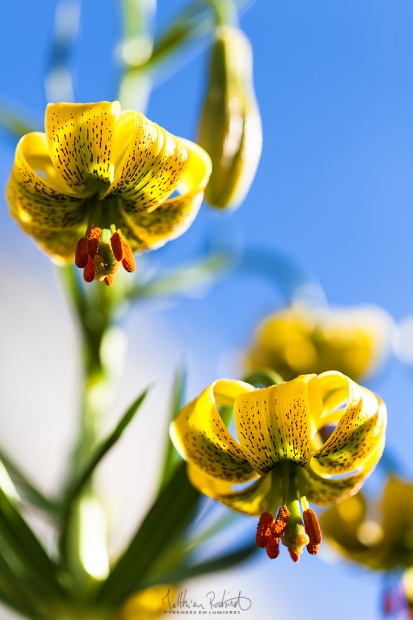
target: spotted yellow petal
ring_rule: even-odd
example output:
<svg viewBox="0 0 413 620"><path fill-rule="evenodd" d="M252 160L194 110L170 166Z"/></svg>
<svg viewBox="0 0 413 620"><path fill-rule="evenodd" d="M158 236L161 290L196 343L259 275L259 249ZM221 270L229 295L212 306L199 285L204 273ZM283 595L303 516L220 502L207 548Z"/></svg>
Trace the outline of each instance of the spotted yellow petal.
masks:
<svg viewBox="0 0 413 620"><path fill-rule="evenodd" d="M284 383L241 395L236 399L234 416L238 437L245 454L255 471L261 474L268 473L276 463L282 460L290 460L304 466L310 458L311 414L312 409L318 412L321 408L321 396L317 389L317 384L311 381L316 375L303 375L294 380Z"/></svg>
<svg viewBox="0 0 413 620"><path fill-rule="evenodd" d="M310 468L299 468L300 488L309 501L321 506L325 506L334 504L355 494L359 491L367 476L364 472L357 473L343 478L322 477Z"/></svg>
<svg viewBox="0 0 413 620"><path fill-rule="evenodd" d="M21 225L25 225L26 229L32 227L52 229L62 229L76 226L85 219L83 200L66 193L52 164L47 149L45 135L38 132L33 132L22 137L17 146L14 164L6 192L12 215Z"/></svg>
<svg viewBox="0 0 413 620"><path fill-rule="evenodd" d="M321 385L327 385L329 390L334 382L338 390L342 391L343 385L347 385L347 402L337 426L329 438L319 450L313 455L314 461L314 467L318 473L326 473L331 475L348 473L364 467L366 462L371 462L371 455L375 453L376 463L381 455L387 418L385 405L377 396L368 390L359 386L350 379L340 373L328 372L318 376Z"/></svg>
<svg viewBox="0 0 413 620"><path fill-rule="evenodd" d="M233 380L218 380L209 386L200 396L184 407L170 427L170 434L175 446L185 460L197 466L209 475L228 482L241 482L251 479L253 471L245 456L241 447L228 431L221 417L218 409L218 405L231 405L239 394L254 391L254 387L244 382Z"/></svg>
<svg viewBox="0 0 413 620"><path fill-rule="evenodd" d="M270 509L269 505L271 494L271 476L263 476L242 490L237 490L233 483L221 480L208 475L202 470L191 463L188 467L188 476L192 484L201 492L211 498L218 501L236 511L253 516L258 516Z"/></svg>
<svg viewBox="0 0 413 620"><path fill-rule="evenodd" d="M105 197L120 195L126 204L125 208L128 214L132 215L150 211L166 199L178 187L188 162L188 151L183 140L174 136L136 111L135 116L135 126L124 157L117 167L115 176L112 185L107 191ZM131 122L129 116L126 123L129 128Z"/></svg>
<svg viewBox="0 0 413 620"><path fill-rule="evenodd" d="M120 102L101 102L86 104L49 104L46 109L45 120L45 128L48 146L53 165L69 189L78 196L86 196L97 192L102 195L114 178L114 161L113 146L115 125L116 119L120 112Z"/></svg>

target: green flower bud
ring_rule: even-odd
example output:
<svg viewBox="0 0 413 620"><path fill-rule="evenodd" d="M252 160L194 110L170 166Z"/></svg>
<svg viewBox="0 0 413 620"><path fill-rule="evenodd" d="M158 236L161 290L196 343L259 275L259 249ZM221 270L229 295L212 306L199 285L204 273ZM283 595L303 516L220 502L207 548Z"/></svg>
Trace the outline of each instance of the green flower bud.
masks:
<svg viewBox="0 0 413 620"><path fill-rule="evenodd" d="M213 170L205 194L205 199L211 206L222 209L237 207L242 202L252 183L261 154L262 144L262 134L261 121L253 86L252 64L252 50L249 40L241 30L227 26L220 26L216 32L216 39L211 52L208 89L201 116L198 137L198 141L209 154L213 164Z"/></svg>

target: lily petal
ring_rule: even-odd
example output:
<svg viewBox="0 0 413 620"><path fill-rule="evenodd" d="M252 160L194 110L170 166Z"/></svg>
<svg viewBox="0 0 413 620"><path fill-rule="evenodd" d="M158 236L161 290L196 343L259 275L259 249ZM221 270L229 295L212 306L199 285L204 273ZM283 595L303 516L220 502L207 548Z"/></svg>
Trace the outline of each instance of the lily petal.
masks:
<svg viewBox="0 0 413 620"><path fill-rule="evenodd" d="M386 424L386 408L384 404L375 394L360 386L344 375L334 371L321 374L318 378L322 385L330 391L333 384L341 392L346 384L348 392L347 404L335 429L323 446L313 455L314 467L318 473L341 474L352 472L359 468L365 468L365 462L370 463L372 453L377 458L377 462L381 455L383 440Z"/></svg>
<svg viewBox="0 0 413 620"><path fill-rule="evenodd" d="M317 384L311 381L316 375L302 375L294 380L267 388L256 390L252 394L246 393L239 396L236 400L234 417L239 440L244 452L255 471L261 474L267 474L276 463L282 460L289 460L304 466L310 460L310 447L311 429L310 410L321 411L321 395L317 393Z"/></svg>
<svg viewBox="0 0 413 620"><path fill-rule="evenodd" d="M241 381L231 380L218 380L212 384L197 398L183 408L170 427L170 432L173 443L184 459L196 465L209 475L219 479L235 483L250 480L253 474L252 468L245 456L241 447L231 435L227 429L219 413L217 405L225 405L232 404L238 395L247 392L254 391L254 387Z"/></svg>
<svg viewBox="0 0 413 620"><path fill-rule="evenodd" d="M118 101L86 104L49 104L46 109L45 120L45 128L48 146L54 166L70 190L78 196L87 196L99 190L102 194L114 178L114 161L113 148L115 124L116 118L120 112L120 105Z"/></svg>
<svg viewBox="0 0 413 620"><path fill-rule="evenodd" d="M174 136L156 124L150 121L143 115L136 112L134 132L130 140L126 153L116 171L115 177L111 186L107 191L105 197L121 194L123 199L126 203L126 211L131 215L149 211L163 201L176 189L187 166L188 152L183 140Z"/></svg>
<svg viewBox="0 0 413 620"><path fill-rule="evenodd" d="M201 492L209 497L222 503L232 509L239 512L253 516L259 516L264 512L268 512L271 493L271 476L263 476L250 485L246 488L239 491L234 490L234 485L230 482L219 480L206 474L199 468L190 463L187 470L189 479L194 486Z"/></svg>

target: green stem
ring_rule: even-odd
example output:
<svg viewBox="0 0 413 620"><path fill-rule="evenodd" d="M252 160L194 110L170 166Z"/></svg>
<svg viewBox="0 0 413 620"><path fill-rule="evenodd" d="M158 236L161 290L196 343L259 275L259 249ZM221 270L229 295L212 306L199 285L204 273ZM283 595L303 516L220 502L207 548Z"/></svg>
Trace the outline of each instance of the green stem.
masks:
<svg viewBox="0 0 413 620"><path fill-rule="evenodd" d="M105 352L105 340L114 324L119 308L124 299L124 290L120 281L110 288L101 283L93 282L86 291L80 283L74 268L68 267L62 271L69 299L76 312L76 317L80 328L83 372L83 383L81 395L79 430L77 442L74 450L66 487L67 494L74 480L79 478L87 464L101 434L102 421L112 398L112 368ZM61 563L72 585L74 602L80 603L88 600L101 579L105 578L108 568L104 511L94 489L93 480L86 484L71 508L70 512L63 511L60 538Z"/></svg>
<svg viewBox="0 0 413 620"><path fill-rule="evenodd" d="M120 48L123 65L123 74L120 81L118 98L123 109L136 109L144 112L147 106L151 89L151 81L149 75L146 71L132 71L132 65L144 65L151 56L153 48L153 37L151 31L151 25L156 7L156 0L122 0L123 18L123 27L124 33Z"/></svg>
<svg viewBox="0 0 413 620"><path fill-rule="evenodd" d="M238 27L238 11L236 2L233 0L209 0L209 4L212 6L215 11L216 15L216 22L218 26L227 26Z"/></svg>

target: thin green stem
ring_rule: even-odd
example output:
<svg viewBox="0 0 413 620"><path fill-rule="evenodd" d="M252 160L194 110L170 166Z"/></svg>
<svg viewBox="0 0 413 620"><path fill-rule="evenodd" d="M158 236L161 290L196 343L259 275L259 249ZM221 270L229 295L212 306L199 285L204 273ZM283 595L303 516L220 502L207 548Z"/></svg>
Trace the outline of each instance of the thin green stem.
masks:
<svg viewBox="0 0 413 620"><path fill-rule="evenodd" d="M233 0L208 0L210 4L214 10L216 14L216 22L218 26L229 26L238 27L238 11L236 2Z"/></svg>

